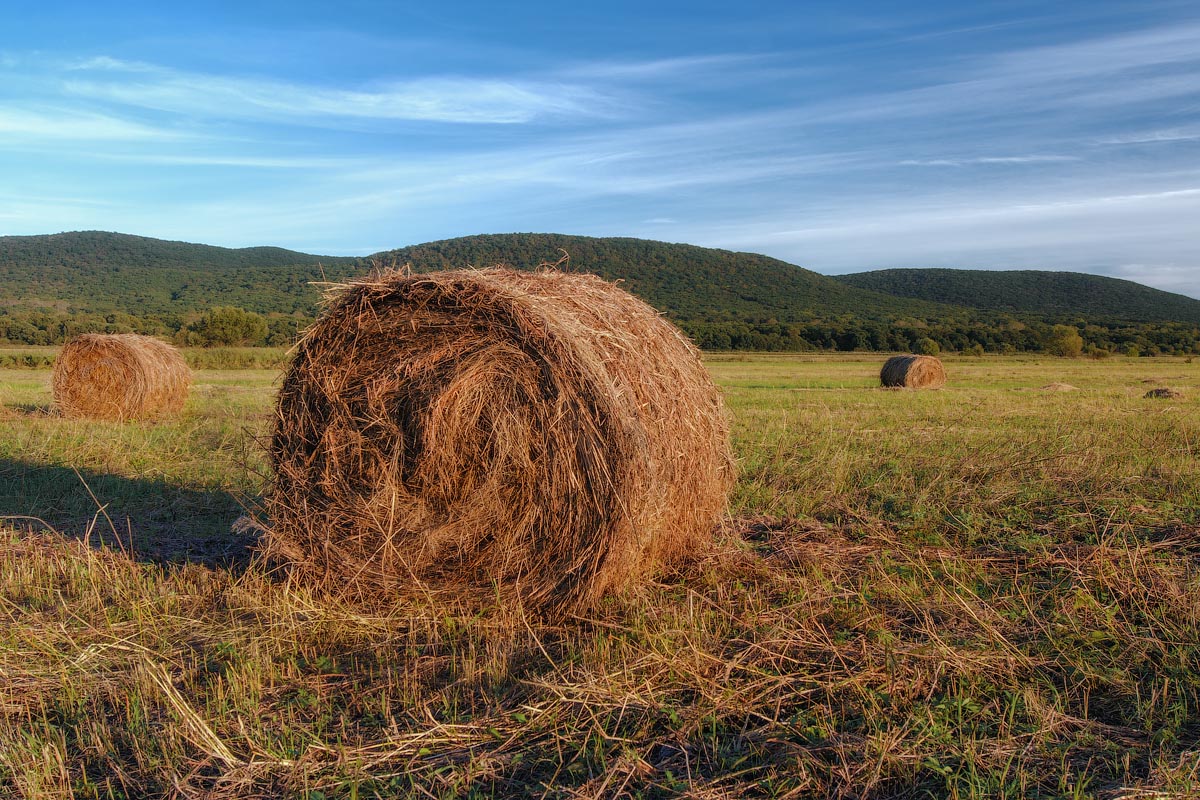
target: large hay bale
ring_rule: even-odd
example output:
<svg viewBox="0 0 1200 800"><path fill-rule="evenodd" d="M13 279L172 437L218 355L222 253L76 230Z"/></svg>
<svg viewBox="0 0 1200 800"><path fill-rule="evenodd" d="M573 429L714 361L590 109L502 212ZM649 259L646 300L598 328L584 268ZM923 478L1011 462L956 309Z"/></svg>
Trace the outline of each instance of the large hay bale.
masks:
<svg viewBox="0 0 1200 800"><path fill-rule="evenodd" d="M703 549L726 505L734 473L722 400L689 340L648 305L596 276L492 269L412 275L388 272L339 287L323 317L301 338L280 391L271 455L275 478L267 498L271 522L265 552L291 563L307 579L352 596L443 591L458 601L491 598L559 612L586 609L607 591Z"/></svg>
<svg viewBox="0 0 1200 800"><path fill-rule="evenodd" d="M937 357L922 355L897 355L888 359L883 366L880 373L881 386L918 389L930 389L942 387L947 380L942 362Z"/></svg>
<svg viewBox="0 0 1200 800"><path fill-rule="evenodd" d="M133 334L84 334L73 339L64 346L55 361L52 376L52 386L55 405L65 417L108 420L140 420L157 419L178 414L186 401L192 378L191 372L180 353L172 346L152 337Z"/></svg>

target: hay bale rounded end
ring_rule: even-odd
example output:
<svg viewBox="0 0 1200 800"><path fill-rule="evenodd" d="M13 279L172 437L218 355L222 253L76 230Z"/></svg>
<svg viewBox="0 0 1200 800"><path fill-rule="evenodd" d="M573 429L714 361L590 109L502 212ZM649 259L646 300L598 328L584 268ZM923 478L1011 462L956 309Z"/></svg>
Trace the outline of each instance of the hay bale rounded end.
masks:
<svg viewBox="0 0 1200 800"><path fill-rule="evenodd" d="M264 549L307 581L356 599L434 593L455 601L515 603L544 615L586 611L603 596L704 551L725 510L734 475L727 422L720 394L688 339L647 304L593 275L491 268L415 275L388 272L338 287L321 319L301 338L280 390L270 456L275 475L266 503L271 523Z"/></svg>
<svg viewBox="0 0 1200 800"><path fill-rule="evenodd" d="M880 373L881 386L889 388L934 389L943 387L946 382L946 374L942 362L935 357L924 355L897 355L888 359L883 366Z"/></svg>
<svg viewBox="0 0 1200 800"><path fill-rule="evenodd" d="M192 374L181 354L173 346L152 337L135 334L83 334L69 341L55 359L52 375L52 389L55 406L64 417L113 421L158 420L178 415L186 402L192 381Z"/></svg>

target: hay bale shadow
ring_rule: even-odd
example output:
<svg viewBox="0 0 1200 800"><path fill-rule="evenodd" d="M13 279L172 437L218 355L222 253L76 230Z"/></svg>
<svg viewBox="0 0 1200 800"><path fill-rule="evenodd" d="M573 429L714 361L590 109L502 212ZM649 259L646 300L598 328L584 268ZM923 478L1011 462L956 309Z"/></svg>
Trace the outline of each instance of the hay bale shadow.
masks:
<svg viewBox="0 0 1200 800"><path fill-rule="evenodd" d="M18 403L5 406L6 410L17 416L24 416L45 417L54 416L56 412L52 404L44 403Z"/></svg>
<svg viewBox="0 0 1200 800"><path fill-rule="evenodd" d="M128 551L139 561L160 564L199 563L214 567L241 568L247 564L258 537L254 530L231 531L231 525L244 511L239 499L228 491L195 489L179 486L161 479L135 478L66 466L0 458L0 523L10 527L50 529L66 537L85 540L90 544Z"/></svg>

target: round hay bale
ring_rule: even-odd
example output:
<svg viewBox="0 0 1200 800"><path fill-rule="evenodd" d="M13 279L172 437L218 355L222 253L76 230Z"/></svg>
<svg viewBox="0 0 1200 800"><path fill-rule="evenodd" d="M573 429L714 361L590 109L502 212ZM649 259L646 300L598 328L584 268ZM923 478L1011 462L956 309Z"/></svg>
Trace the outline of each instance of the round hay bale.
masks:
<svg viewBox="0 0 1200 800"><path fill-rule="evenodd" d="M178 414L186 401L192 378L191 372L180 353L172 346L152 337L133 334L84 334L73 339L64 346L55 361L52 376L52 389L56 407L65 417L123 421L157 419Z"/></svg>
<svg viewBox="0 0 1200 800"><path fill-rule="evenodd" d="M490 269L412 275L391 271L339 287L324 315L300 340L280 391L270 455L275 474L266 505L272 522L264 543L267 554L288 562L306 579L350 597L440 592L456 600L493 599L560 613L587 609L603 594L703 550L726 506L734 472L722 399L689 340L650 306L593 275Z"/></svg>
<svg viewBox="0 0 1200 800"><path fill-rule="evenodd" d="M880 372L880 380L883 387L922 389L933 389L942 387L947 380L942 362L936 357L923 355L898 355L887 359Z"/></svg>
<svg viewBox="0 0 1200 800"><path fill-rule="evenodd" d="M1159 387L1146 392L1143 396L1144 399L1179 399L1183 397L1182 393L1176 390L1166 387Z"/></svg>

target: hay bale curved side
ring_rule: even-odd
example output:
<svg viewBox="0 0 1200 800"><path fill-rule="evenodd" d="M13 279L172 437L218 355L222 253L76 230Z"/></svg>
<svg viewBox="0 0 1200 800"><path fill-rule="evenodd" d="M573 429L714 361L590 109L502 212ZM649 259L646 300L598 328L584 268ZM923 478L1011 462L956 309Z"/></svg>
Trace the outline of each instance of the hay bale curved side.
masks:
<svg viewBox="0 0 1200 800"><path fill-rule="evenodd" d="M880 372L881 385L885 387L893 387L919 389L931 389L943 387L946 382L945 370L941 361L935 357L922 355L898 355L887 359Z"/></svg>
<svg viewBox="0 0 1200 800"><path fill-rule="evenodd" d="M152 337L133 334L84 334L73 339L64 346L55 361L52 376L52 390L56 407L65 417L110 420L151 420L177 415L185 405L192 379L192 374L181 354L172 346Z"/></svg>
<svg viewBox="0 0 1200 800"><path fill-rule="evenodd" d="M587 608L608 590L621 588L648 572L702 550L726 505L734 474L722 399L689 340L645 303L595 276L493 269L410 275L391 272L348 284L299 343L280 392L270 458L276 475L267 497L271 527L265 552L289 562L309 579L354 597L419 589L468 600L497 596L531 607L564 611Z"/></svg>

